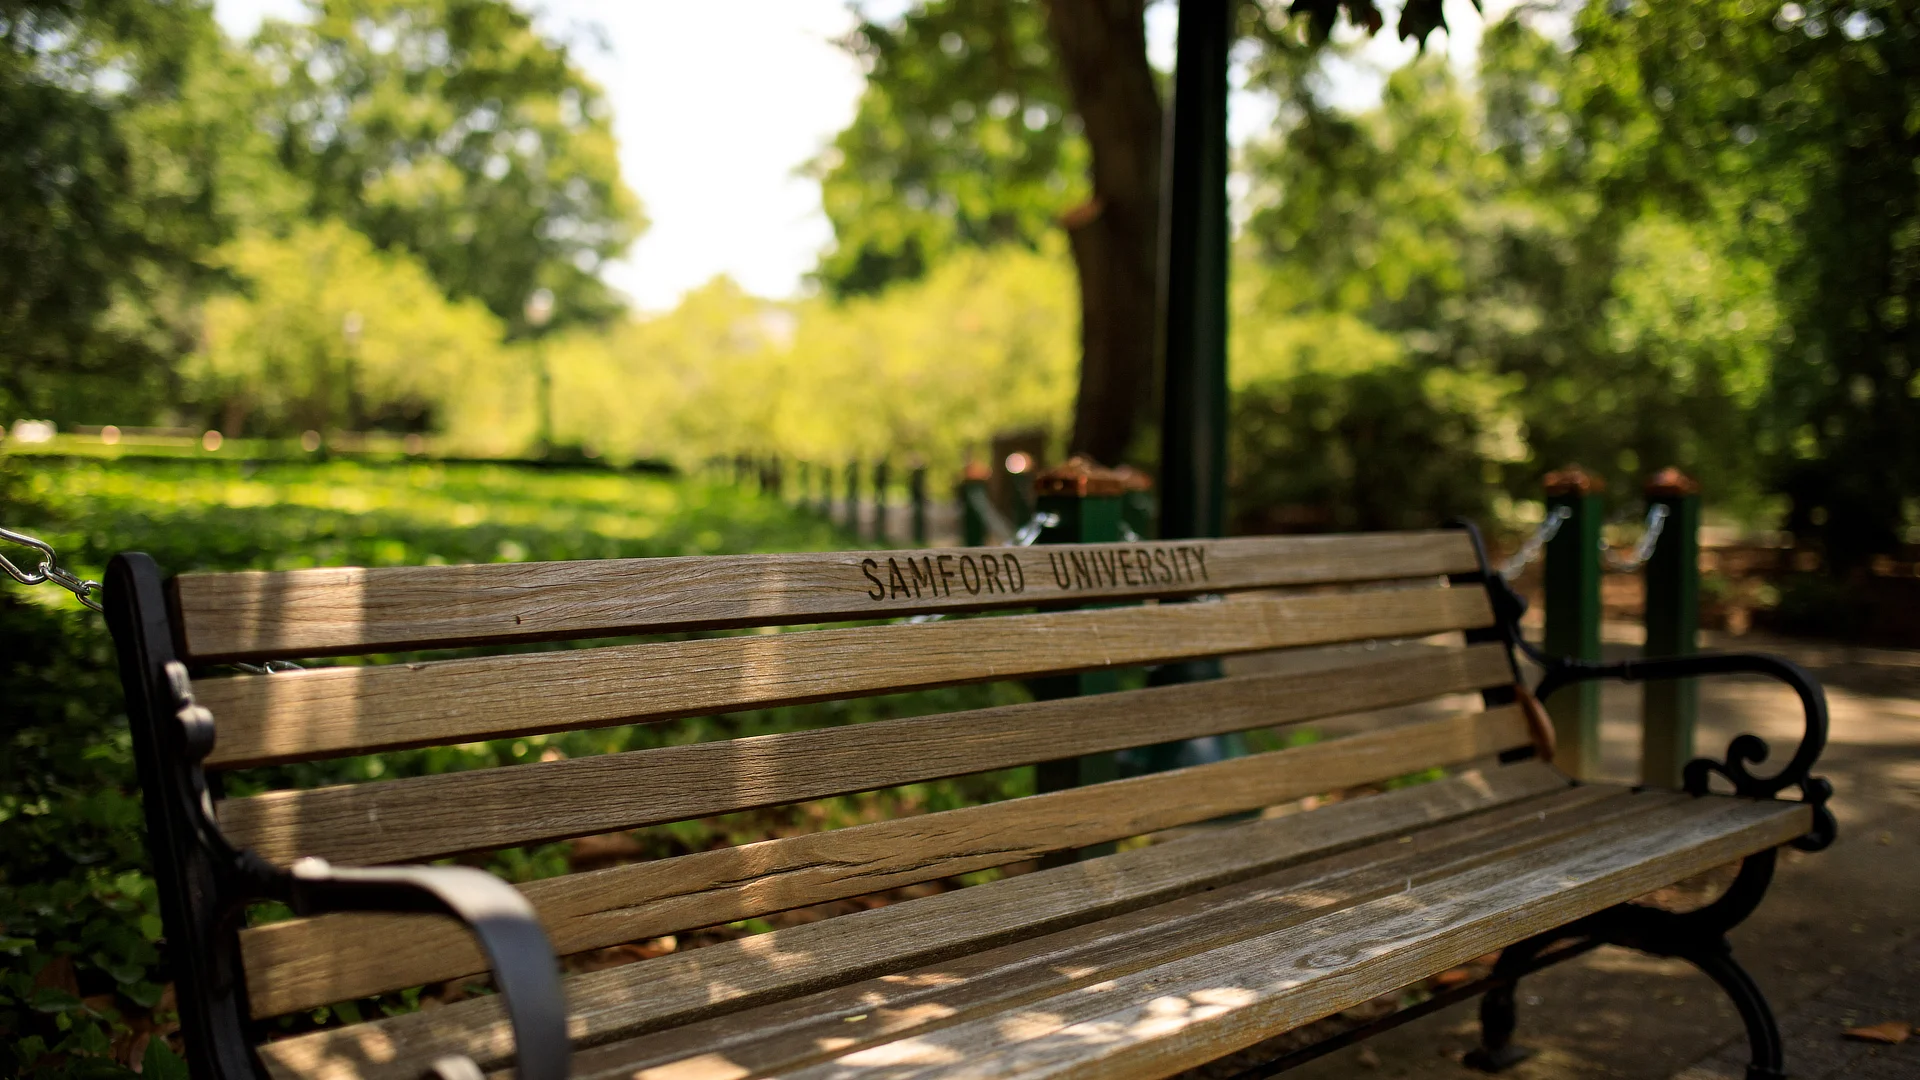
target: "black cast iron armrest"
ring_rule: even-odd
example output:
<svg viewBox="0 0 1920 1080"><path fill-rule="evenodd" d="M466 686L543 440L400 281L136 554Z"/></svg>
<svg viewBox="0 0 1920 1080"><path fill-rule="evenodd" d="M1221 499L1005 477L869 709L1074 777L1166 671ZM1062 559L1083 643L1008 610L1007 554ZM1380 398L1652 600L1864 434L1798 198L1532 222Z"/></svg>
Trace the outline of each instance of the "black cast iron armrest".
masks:
<svg viewBox="0 0 1920 1080"><path fill-rule="evenodd" d="M531 905L517 889L479 869L445 866L335 867L319 858L304 858L289 867L287 900L296 913L303 915L350 911L441 914L460 920L475 936L489 961L514 1032L518 1080L565 1080L569 1071L570 1043L567 1030L567 1012L558 974L558 962ZM439 1068L441 1076L480 1075L471 1063L462 1059Z"/></svg>
<svg viewBox="0 0 1920 1080"><path fill-rule="evenodd" d="M1814 831L1794 842L1795 846L1808 851L1823 849L1835 838L1836 822L1825 805L1833 790L1828 780L1809 775L1828 741L1829 716L1824 691L1808 672L1787 659L1765 654L1714 654L1630 660L1606 663L1547 656L1522 641L1517 641L1528 655L1547 669L1534 694L1543 701L1554 691L1572 683L1603 678L1637 682L1727 674L1754 674L1770 677L1791 686L1801 700L1806 728L1793 756L1782 769L1770 776L1755 776L1747 766L1764 762L1770 754L1766 741L1752 734L1741 734L1729 744L1725 762L1695 757L1683 770L1684 789L1693 794L1706 794L1712 774L1727 778L1738 795L1765 799L1795 785L1814 810Z"/></svg>

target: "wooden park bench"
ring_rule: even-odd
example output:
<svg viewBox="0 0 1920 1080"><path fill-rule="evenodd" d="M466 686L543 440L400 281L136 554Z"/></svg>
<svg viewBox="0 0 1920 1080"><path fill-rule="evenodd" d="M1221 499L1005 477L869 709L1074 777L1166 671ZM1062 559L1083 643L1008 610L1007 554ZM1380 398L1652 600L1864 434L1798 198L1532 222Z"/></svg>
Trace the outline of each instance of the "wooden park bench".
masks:
<svg viewBox="0 0 1920 1080"><path fill-rule="evenodd" d="M1806 738L1781 773L1750 774L1765 749L1750 736L1689 769L1686 793L1574 783L1542 760L1544 722L1518 679L1518 600L1488 566L1470 529L1389 534L186 575L171 580L139 553L116 558L104 593L121 657L185 1038L195 1076L402 1080L499 1074L687 1080L1168 1076L1501 950L1494 972L1361 1031L1482 993L1485 1066L1513 1059L1514 983L1525 974L1604 942L1690 959L1733 995L1753 1039L1753 1077L1783 1076L1779 1040L1759 991L1728 954L1724 933L1759 901L1781 844L1818 848L1832 837L1825 782L1808 777L1826 734L1821 690L1791 664L1757 656L1594 665L1549 662L1543 694L1571 680L1760 672L1789 682L1806 705ZM975 683L1165 664L1290 649L1291 661L1226 677L964 711L452 773L224 798L228 770ZM1322 738L1200 765L513 885L446 858L1224 733L1309 726ZM562 979L555 957L936 881L955 888ZM271 1018L488 971L500 993L276 1038ZM1634 897L1742 859L1737 881L1719 900L1686 915L1633 905ZM456 647L458 657L235 675L235 664ZM654 635L668 639L549 651L498 651L519 643ZM297 918L246 926L252 904L287 903ZM1014 871L962 889L954 879L1003 866ZM1350 1038L1259 1067L1261 1075Z"/></svg>

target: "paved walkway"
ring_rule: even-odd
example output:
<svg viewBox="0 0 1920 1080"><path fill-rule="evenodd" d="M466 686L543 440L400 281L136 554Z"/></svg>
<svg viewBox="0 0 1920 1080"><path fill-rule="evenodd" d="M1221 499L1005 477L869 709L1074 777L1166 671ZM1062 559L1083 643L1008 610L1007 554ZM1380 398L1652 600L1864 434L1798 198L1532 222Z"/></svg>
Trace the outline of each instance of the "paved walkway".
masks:
<svg viewBox="0 0 1920 1080"><path fill-rule="evenodd" d="M1759 911L1731 935L1736 953L1768 994L1786 1032L1789 1073L1798 1080L1920 1078L1920 1034L1901 1046L1879 1046L1842 1039L1844 1028L1893 1020L1920 1026L1920 652L1850 649L1753 637L1712 645L1781 653L1812 668L1827 686L1833 717L1833 734L1819 771L1834 781L1841 839L1821 854L1785 851L1774 886ZM1613 1078L1716 1080L1744 1075L1743 1028L1717 988L1687 965L1607 947L1524 981L1518 1040L1537 1053L1505 1075L1513 1080ZM1290 1073L1290 1080L1365 1077L1461 1080L1483 1076L1458 1063L1477 1038L1475 1002L1439 1012ZM1771 682L1743 679L1710 680L1702 684L1700 748L1716 756L1734 734L1752 730L1783 754L1797 742L1800 722L1792 692ZM1639 693L1636 687L1609 686L1604 690L1603 767L1608 778L1632 780L1637 772ZM1630 656L1629 635L1613 627L1608 652Z"/></svg>

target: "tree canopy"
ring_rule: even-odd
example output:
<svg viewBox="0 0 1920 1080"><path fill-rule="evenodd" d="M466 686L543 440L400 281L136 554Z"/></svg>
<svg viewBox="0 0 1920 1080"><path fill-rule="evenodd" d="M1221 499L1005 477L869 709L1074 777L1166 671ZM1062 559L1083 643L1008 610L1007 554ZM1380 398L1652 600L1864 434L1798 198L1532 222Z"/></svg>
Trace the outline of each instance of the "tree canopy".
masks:
<svg viewBox="0 0 1920 1080"><path fill-rule="evenodd" d="M299 22L269 22L250 47L270 89L260 109L283 166L306 183L310 217L340 217L384 247L399 247L420 258L452 299L475 297L511 326L522 327L524 299L538 287L553 291L559 321L604 321L622 309L596 272L601 262L623 252L644 225L637 202L620 177L608 103L599 89L570 61L567 46L541 38L525 13L500 0L314 0L310 18Z"/></svg>

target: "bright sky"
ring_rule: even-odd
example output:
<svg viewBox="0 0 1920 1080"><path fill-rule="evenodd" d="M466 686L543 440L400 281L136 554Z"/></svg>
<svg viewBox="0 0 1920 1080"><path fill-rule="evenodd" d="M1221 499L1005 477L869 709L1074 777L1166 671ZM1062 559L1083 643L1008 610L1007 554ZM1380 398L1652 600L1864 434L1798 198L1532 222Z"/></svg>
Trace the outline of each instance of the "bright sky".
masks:
<svg viewBox="0 0 1920 1080"><path fill-rule="evenodd" d="M758 296L793 296L831 236L815 183L794 173L852 119L863 81L857 64L833 43L854 24L844 0L736 0L727 4L639 0L610 4L584 0L539 0L533 6L542 29L577 43L577 59L605 89L613 106L624 177L640 198L652 224L624 258L605 267L608 280L646 310L670 309L684 292L726 272ZM1413 55L1413 45L1394 40L1390 26L1353 62L1334 70L1336 101L1359 109L1377 100L1383 75ZM266 17L301 18L301 0L215 0L216 15L229 34L244 40ZM1471 65L1482 21L1468 0L1447 0L1448 22L1460 30L1457 40L1433 39L1460 64ZM1150 54L1157 65L1171 67L1177 23L1173 4L1162 1L1149 9ZM1271 110L1249 95L1236 95L1230 127L1238 144L1271 123ZM608 49L596 48L586 26L601 27ZM1513 1L1492 0L1489 16ZM894 0L869 9L903 6Z"/></svg>

